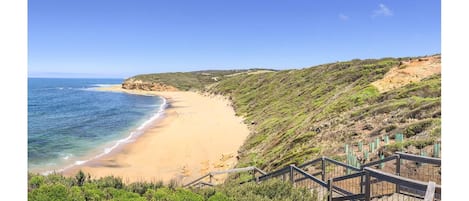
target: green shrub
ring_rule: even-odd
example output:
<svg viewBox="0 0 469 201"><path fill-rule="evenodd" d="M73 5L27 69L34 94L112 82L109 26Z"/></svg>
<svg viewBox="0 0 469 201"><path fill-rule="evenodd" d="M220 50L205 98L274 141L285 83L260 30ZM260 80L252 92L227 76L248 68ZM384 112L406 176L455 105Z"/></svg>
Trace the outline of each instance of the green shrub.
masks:
<svg viewBox="0 0 469 201"><path fill-rule="evenodd" d="M93 182L97 184L98 188L105 188L110 187L118 189L122 189L124 184L123 183L121 178L119 177L109 176L105 176L107 177L103 177L96 180Z"/></svg>
<svg viewBox="0 0 469 201"><path fill-rule="evenodd" d="M76 186L72 186L69 190L68 195L69 199L73 201L81 201L86 200L85 197L84 193L83 192L80 187Z"/></svg>
<svg viewBox="0 0 469 201"><path fill-rule="evenodd" d="M82 186L84 183L86 179L86 177L84 173L80 170L76 175L75 177L76 179L76 183L77 181L78 186Z"/></svg>
<svg viewBox="0 0 469 201"><path fill-rule="evenodd" d="M204 201L204 197L193 192L189 190L181 188L177 189L176 188L175 195L177 199L177 200L192 201Z"/></svg>
<svg viewBox="0 0 469 201"><path fill-rule="evenodd" d="M44 177L39 175L35 175L37 176L32 176L29 180L29 189L35 189L40 187L44 182Z"/></svg>
<svg viewBox="0 0 469 201"><path fill-rule="evenodd" d="M131 192L137 193L141 195L145 194L148 189L152 189L157 190L155 189L163 187L163 183L164 182L160 181L155 183L145 182L134 182L126 186L126 189Z"/></svg>
<svg viewBox="0 0 469 201"><path fill-rule="evenodd" d="M64 185L60 184L53 184L51 185L43 185L36 189L28 193L28 200L33 201L64 201L71 200L68 196L68 192L66 187Z"/></svg>
<svg viewBox="0 0 469 201"><path fill-rule="evenodd" d="M103 200L105 197L103 190L99 189L96 183L85 183L82 187L84 194L86 200L92 200L94 201L99 200Z"/></svg>
<svg viewBox="0 0 469 201"><path fill-rule="evenodd" d="M169 188L163 187L165 188L160 188L155 191L153 190L148 190L148 191L145 195L145 197L149 200L174 201L185 200L189 201L198 200L203 200L203 197L200 195L198 195L187 190L173 190Z"/></svg>
<svg viewBox="0 0 469 201"><path fill-rule="evenodd" d="M231 201L233 200L229 198L224 194L220 192L217 192L206 201Z"/></svg>
<svg viewBox="0 0 469 201"><path fill-rule="evenodd" d="M403 134L404 134L406 138L409 138L418 134L425 130L427 128L431 126L433 122L433 120L429 119L431 120L426 120L417 122L410 125L404 130Z"/></svg>
<svg viewBox="0 0 469 201"><path fill-rule="evenodd" d="M268 201L275 200L290 200L295 201L310 200L314 200L314 197L309 190L302 188L298 188L294 187L291 183L281 181L279 180L273 179L257 184L252 182L241 185L222 186L219 190L226 195L229 199L234 200L264 200Z"/></svg>
<svg viewBox="0 0 469 201"><path fill-rule="evenodd" d="M105 195L106 200L125 201L146 201L146 199L138 194L136 193L126 191L122 189L117 189L108 187L103 190Z"/></svg>

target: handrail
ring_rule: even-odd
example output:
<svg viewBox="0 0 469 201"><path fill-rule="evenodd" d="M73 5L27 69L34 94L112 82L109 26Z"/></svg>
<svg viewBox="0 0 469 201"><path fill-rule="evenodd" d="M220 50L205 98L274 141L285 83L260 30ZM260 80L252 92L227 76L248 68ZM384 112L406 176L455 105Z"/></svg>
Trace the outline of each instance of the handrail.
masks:
<svg viewBox="0 0 469 201"><path fill-rule="evenodd" d="M315 163L319 162L324 158L320 157L322 158L318 158L311 161L305 163L296 167L301 168L302 168Z"/></svg>
<svg viewBox="0 0 469 201"><path fill-rule="evenodd" d="M340 166L344 166L343 167L351 169L355 171L361 171L361 169L351 166L347 165L347 164L325 157L324 160L325 158L325 160Z"/></svg>
<svg viewBox="0 0 469 201"><path fill-rule="evenodd" d="M396 152L396 154L400 155L400 157L401 159L410 160L423 163L428 163L432 164L441 165L441 160L440 158L436 158L424 156L420 156L406 153L400 152Z"/></svg>
<svg viewBox="0 0 469 201"><path fill-rule="evenodd" d="M349 196L354 194L350 192L337 186L333 186L332 190L333 189L336 193L339 193L345 196Z"/></svg>
<svg viewBox="0 0 469 201"><path fill-rule="evenodd" d="M289 171L290 169L290 167L288 166L284 168L283 168L267 174L260 176L259 179L261 181L267 178L274 177L275 177Z"/></svg>
<svg viewBox="0 0 469 201"><path fill-rule="evenodd" d="M366 196L363 194L356 194L352 195L344 196L342 197L332 198L332 201L338 201L353 200L361 200Z"/></svg>
<svg viewBox="0 0 469 201"><path fill-rule="evenodd" d="M211 173L209 173L205 175L200 177L197 179L196 179L189 183L183 186L184 187L190 186L191 185L211 175L209 174Z"/></svg>
<svg viewBox="0 0 469 201"><path fill-rule="evenodd" d="M214 171L207 173L207 174L200 177L187 184L182 187L185 187L190 186L203 179L207 177L210 177L216 175L223 174L240 172L244 172L253 170L257 171L262 174L265 175L266 173L258 168L253 166L248 166L250 167L238 168L233 169L218 171Z"/></svg>
<svg viewBox="0 0 469 201"><path fill-rule="evenodd" d="M362 168L371 166L375 165L389 161L397 159L399 157L396 155L392 155L390 156L380 160L371 162L361 165Z"/></svg>
<svg viewBox="0 0 469 201"><path fill-rule="evenodd" d="M300 173L306 177L316 182L317 183L318 183L324 187L327 187L327 183L318 179L306 172L299 168L295 166L292 166L294 170L298 171Z"/></svg>
<svg viewBox="0 0 469 201"><path fill-rule="evenodd" d="M214 175L230 173L242 172L247 171L255 170L259 172L264 175L266 174L265 172L261 170L256 167L252 166L247 167L243 168L238 168L226 170L218 171L213 171L208 174Z"/></svg>
<svg viewBox="0 0 469 201"><path fill-rule="evenodd" d="M359 172L353 173L351 174L338 177L332 178L330 179L333 179L334 182L340 181L353 178L356 177L362 176L365 175L365 172L361 171Z"/></svg>
<svg viewBox="0 0 469 201"><path fill-rule="evenodd" d="M426 191L426 190L428 183L399 176L388 173L374 169L367 167L364 168L364 169L370 176L375 177L379 179L384 180L388 182L398 184L401 186L412 188L417 190ZM436 189L440 188L441 190L441 185L435 185Z"/></svg>
<svg viewBox="0 0 469 201"><path fill-rule="evenodd" d="M202 184L205 185L210 186L214 186L216 185L208 182L200 181L194 184L195 185Z"/></svg>

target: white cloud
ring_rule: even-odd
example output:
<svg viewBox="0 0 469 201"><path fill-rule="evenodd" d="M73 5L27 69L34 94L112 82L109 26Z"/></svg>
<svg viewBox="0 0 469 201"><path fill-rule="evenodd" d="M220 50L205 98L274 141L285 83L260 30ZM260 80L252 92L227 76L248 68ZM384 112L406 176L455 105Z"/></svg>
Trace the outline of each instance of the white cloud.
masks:
<svg viewBox="0 0 469 201"><path fill-rule="evenodd" d="M339 13L339 18L340 20L345 21L349 20L349 16L345 15L341 13L340 15Z"/></svg>
<svg viewBox="0 0 469 201"><path fill-rule="evenodd" d="M373 17L380 16L392 16L393 14L393 13L388 7L383 4L379 4L379 9L373 11L373 15L372 15Z"/></svg>

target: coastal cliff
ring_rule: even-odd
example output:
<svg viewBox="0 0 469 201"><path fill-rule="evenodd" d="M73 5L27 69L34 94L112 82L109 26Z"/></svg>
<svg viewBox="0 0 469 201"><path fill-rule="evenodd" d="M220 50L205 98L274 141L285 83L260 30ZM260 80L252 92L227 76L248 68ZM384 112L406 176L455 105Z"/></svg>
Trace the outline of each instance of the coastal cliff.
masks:
<svg viewBox="0 0 469 201"><path fill-rule="evenodd" d="M162 83L154 82L149 82L131 78L126 80L122 83L122 88L125 89L136 90L155 91L178 91L180 90L175 87L170 85L167 85Z"/></svg>

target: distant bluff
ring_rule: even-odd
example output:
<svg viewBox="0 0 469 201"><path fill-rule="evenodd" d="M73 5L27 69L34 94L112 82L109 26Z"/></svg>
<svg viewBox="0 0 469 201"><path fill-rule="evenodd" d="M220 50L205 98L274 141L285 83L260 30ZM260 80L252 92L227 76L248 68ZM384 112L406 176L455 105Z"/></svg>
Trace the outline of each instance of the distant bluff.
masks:
<svg viewBox="0 0 469 201"><path fill-rule="evenodd" d="M136 79L131 78L126 80L122 83L122 88L124 89L137 90L156 91L179 91L176 87L157 82L144 81Z"/></svg>
<svg viewBox="0 0 469 201"><path fill-rule="evenodd" d="M122 88L127 89L136 89L152 91L176 91L201 90L210 85L223 80L232 76L240 75L245 74L253 74L267 72L274 72L274 70L266 69L245 69L243 70L211 70L188 72L161 73L149 74L145 74L134 76L125 80L122 84Z"/></svg>

